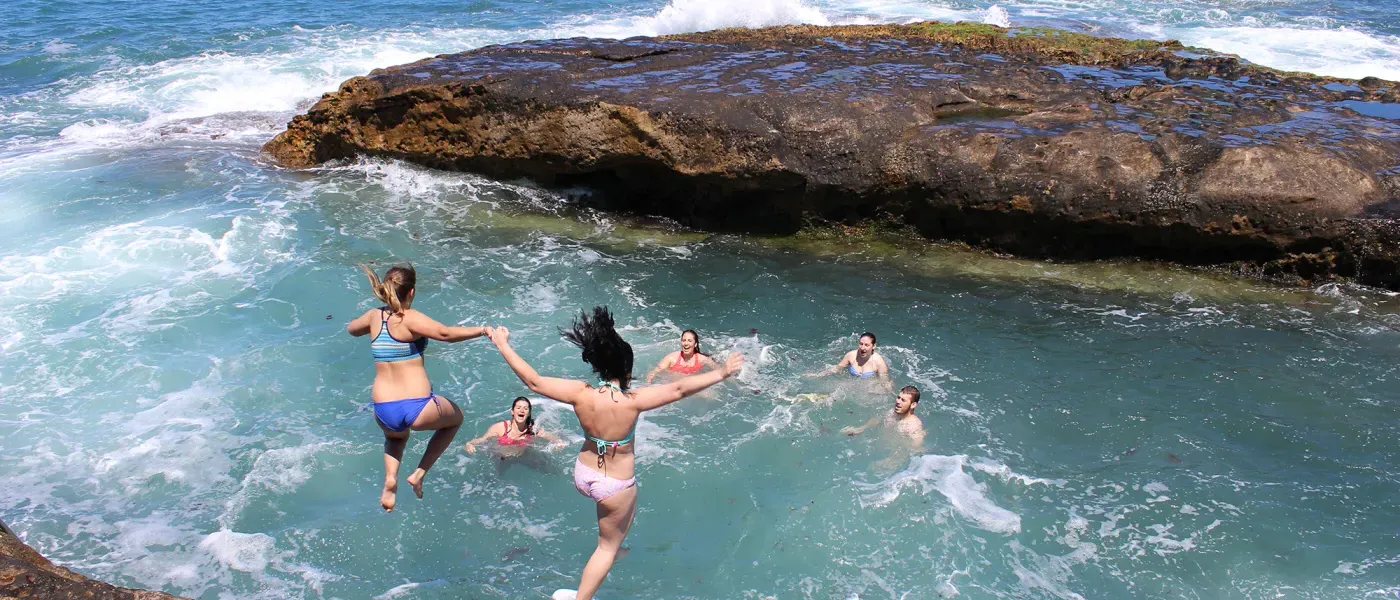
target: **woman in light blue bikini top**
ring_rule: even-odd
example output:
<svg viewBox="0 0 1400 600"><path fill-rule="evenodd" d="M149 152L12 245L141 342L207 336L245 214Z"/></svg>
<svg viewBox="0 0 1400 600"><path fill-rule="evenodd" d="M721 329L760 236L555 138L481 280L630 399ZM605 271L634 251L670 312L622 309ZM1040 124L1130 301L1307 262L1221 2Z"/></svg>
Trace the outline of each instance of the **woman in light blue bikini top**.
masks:
<svg viewBox="0 0 1400 600"><path fill-rule="evenodd" d="M423 478L453 438L463 418L460 408L448 398L434 392L421 359L429 337L446 342L456 342L483 336L486 328L446 326L411 308L415 294L416 272L408 265L394 266L386 271L382 280L370 269L362 265L370 283L374 296L384 303L383 307L367 311L347 325L347 333L357 337L372 334L370 349L375 365L375 378L371 388L371 407L375 420L383 430L385 441L385 485L381 491L380 504L388 512L396 507L399 465L412 430L433 431L434 438L417 467L406 479L420 498ZM381 328L376 333L372 327L377 320ZM394 335L394 327L407 341Z"/></svg>

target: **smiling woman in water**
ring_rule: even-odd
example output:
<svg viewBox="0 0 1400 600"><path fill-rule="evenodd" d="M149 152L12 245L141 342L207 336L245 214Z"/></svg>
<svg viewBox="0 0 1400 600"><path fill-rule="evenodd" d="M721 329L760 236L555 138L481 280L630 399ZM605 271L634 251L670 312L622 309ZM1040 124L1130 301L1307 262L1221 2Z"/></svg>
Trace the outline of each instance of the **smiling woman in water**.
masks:
<svg viewBox="0 0 1400 600"><path fill-rule="evenodd" d="M550 442L549 448L553 449L564 444L562 439L550 432L542 430L537 426L533 413L533 405L528 398L521 396L513 400L509 419L493 423L482 435L467 442L463 449L469 454L476 454L479 443L495 437L497 449L502 457L519 456L537 437Z"/></svg>
<svg viewBox="0 0 1400 600"><path fill-rule="evenodd" d="M700 341L697 331L688 329L682 332L680 339L680 349L667 354L646 376L646 383L651 384L658 375L665 372L679 376L686 376L696 374L707 368L719 368L718 364L706 354L700 350Z"/></svg>

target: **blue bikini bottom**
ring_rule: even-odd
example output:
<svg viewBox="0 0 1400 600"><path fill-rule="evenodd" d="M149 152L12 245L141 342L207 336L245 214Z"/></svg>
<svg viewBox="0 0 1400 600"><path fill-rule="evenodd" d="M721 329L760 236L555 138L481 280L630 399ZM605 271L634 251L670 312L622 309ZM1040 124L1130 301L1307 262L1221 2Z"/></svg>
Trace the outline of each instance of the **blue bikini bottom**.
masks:
<svg viewBox="0 0 1400 600"><path fill-rule="evenodd" d="M375 416L382 425L393 432L402 432L410 429L417 417L424 409L430 400L437 406L438 402L436 395L430 392L429 396L425 397L383 402L376 402L372 404Z"/></svg>

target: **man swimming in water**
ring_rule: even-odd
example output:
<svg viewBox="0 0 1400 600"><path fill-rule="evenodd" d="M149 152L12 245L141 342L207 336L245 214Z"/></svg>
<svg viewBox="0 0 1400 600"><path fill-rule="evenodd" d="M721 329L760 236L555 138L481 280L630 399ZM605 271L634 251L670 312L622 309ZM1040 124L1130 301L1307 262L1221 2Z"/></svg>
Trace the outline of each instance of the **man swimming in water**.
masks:
<svg viewBox="0 0 1400 600"><path fill-rule="evenodd" d="M905 386L900 391L896 398L893 412L873 418L860 427L845 427L840 432L849 436L855 436L883 421L897 432L908 437L916 449L921 446L925 436L922 420L914 414L920 397L920 391L914 386Z"/></svg>
<svg viewBox="0 0 1400 600"><path fill-rule="evenodd" d="M857 349L848 352L838 364L818 372L810 373L806 377L813 378L838 373L845 370L853 377L860 378L878 378L888 390L893 391L893 386L888 377L888 366L882 355L875 351L876 343L876 337L873 333L865 332L860 336Z"/></svg>

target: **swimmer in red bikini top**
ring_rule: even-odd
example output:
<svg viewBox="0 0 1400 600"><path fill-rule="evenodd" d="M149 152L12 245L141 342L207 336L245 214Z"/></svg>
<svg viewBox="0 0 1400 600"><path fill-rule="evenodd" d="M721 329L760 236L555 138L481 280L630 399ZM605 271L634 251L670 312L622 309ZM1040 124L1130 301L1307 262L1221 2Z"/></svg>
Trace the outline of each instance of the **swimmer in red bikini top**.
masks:
<svg viewBox="0 0 1400 600"><path fill-rule="evenodd" d="M680 343L681 349L666 355L647 375L645 379L647 383L651 384L657 375L663 372L671 372L681 376L693 375L699 373L707 367L712 368L719 368L718 364L708 356L700 352L700 342L696 331L687 329L682 333Z"/></svg>
<svg viewBox="0 0 1400 600"><path fill-rule="evenodd" d="M463 449L470 454L476 454L477 445L491 438L495 438L503 456L519 454L523 449L531 444L535 437L539 437L550 442L550 448L562 446L564 442L552 433L539 430L534 423L532 403L524 396L515 398L512 404L510 419L495 423L482 435L467 442Z"/></svg>

